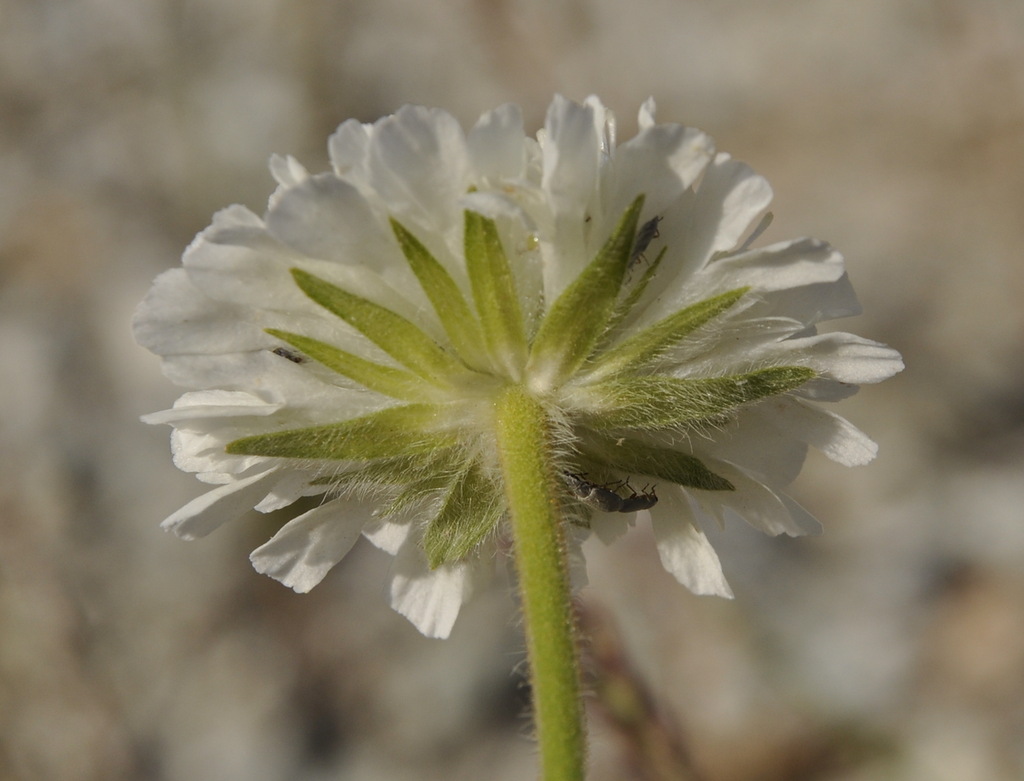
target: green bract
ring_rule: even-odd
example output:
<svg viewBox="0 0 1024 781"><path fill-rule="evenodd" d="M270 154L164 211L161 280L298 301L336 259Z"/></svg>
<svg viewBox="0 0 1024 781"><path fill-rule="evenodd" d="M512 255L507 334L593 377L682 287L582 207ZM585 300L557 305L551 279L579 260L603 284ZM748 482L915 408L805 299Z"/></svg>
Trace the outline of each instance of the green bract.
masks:
<svg viewBox="0 0 1024 781"><path fill-rule="evenodd" d="M640 196L625 210L603 247L548 307L531 342L528 338L515 274L495 220L470 210L464 211L464 259L469 291L465 291L411 230L392 217L390 224L402 254L433 308L447 340L441 345L404 315L345 290L299 267L291 275L307 297L365 336L399 365L383 365L303 334L268 327L267 332L340 377L397 402L371 414L332 423L264 433L235 440L225 448L231 454L335 463L314 482L341 491L381 492L383 516L400 518L427 510L422 543L431 569L462 560L494 531L509 507L495 464L492 401L511 386L521 386L546 410L563 459L562 473L584 470L621 479L632 475L703 491L734 491L734 485L693 455L648 437L666 433L682 435L725 422L741 407L794 390L815 376L814 370L798 366L770 366L725 376L678 377L671 352L694 334L727 315L749 290L744 286L698 301L638 331L619 334L660 269L666 249L640 273L630 267L644 198Z"/></svg>

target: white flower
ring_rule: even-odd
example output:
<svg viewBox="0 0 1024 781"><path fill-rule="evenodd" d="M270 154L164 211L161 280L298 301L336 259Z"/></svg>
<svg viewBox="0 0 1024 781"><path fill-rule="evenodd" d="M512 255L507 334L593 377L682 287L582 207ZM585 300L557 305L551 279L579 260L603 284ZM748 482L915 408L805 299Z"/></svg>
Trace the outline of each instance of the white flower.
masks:
<svg viewBox="0 0 1024 781"><path fill-rule="evenodd" d="M816 334L816 323L859 311L839 254L823 242L801 238L752 249L772 194L766 180L714 148L702 132L655 121L653 101L643 104L638 136L617 146L613 116L595 97L579 104L557 97L536 140L525 136L519 109L508 104L484 115L467 134L443 111L408 106L370 126L346 121L329 140L333 171L312 176L292 158L272 158L271 169L279 184L263 219L238 205L219 212L184 254L183 267L162 274L136 314L134 329L140 343L161 356L168 377L189 389L170 410L145 417L147 423L170 423L175 464L215 487L168 518L163 525L186 539L202 536L253 507L266 512L318 497L251 556L255 568L304 593L318 583L362 535L394 556L391 604L428 636L447 636L463 602L487 574L503 536L506 505L494 449L491 399L510 383L527 388L548 409L557 468L552 476L570 526L612 540L641 509L648 509L663 566L695 593L730 595L719 561L700 527L736 515L769 534L804 534L818 525L781 490L800 470L808 444L847 466L868 462L876 445L844 419L819 407L902 369L895 351L846 333Z"/></svg>

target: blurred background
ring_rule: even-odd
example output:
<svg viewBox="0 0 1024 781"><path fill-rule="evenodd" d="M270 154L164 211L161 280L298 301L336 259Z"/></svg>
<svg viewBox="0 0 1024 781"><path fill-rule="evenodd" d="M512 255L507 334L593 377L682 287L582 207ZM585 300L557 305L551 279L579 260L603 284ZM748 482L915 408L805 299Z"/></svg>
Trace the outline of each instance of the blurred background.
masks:
<svg viewBox="0 0 1024 781"><path fill-rule="evenodd" d="M168 407L178 394L129 334L129 317L156 274L179 263L180 252L217 209L238 201L261 213L274 185L264 163L272 152L293 153L313 171L326 169L326 138L346 117L372 121L408 102L447 108L468 127L484 111L506 101L520 103L533 133L555 91L578 100L597 92L619 115L621 140L633 135L640 101L655 95L659 119L701 127L774 184L776 219L763 242L809 233L842 249L866 314L840 326L902 350L908 371L843 403L839 410L881 443L876 463L850 471L813 453L793 492L827 527L819 539L768 539L737 525L713 536L737 600L693 597L663 572L648 531L640 526L610 551L593 546L583 612L590 630L592 779L1013 781L1024 777L1024 3L1015 0L723 0L422 0L0 0L0 779L60 781L534 779L521 635L512 599L500 587L471 603L447 642L426 640L385 604L387 557L363 543L312 593L302 597L251 570L246 556L281 520L254 516L187 544L158 530L158 522L202 490L170 464L166 429L141 425L138 415Z"/></svg>

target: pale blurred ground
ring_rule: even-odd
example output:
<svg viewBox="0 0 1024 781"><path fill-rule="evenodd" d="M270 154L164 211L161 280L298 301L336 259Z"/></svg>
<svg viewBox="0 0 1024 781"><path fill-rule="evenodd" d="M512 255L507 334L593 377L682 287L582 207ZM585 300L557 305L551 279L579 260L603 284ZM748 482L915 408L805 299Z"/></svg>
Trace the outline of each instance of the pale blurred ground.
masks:
<svg viewBox="0 0 1024 781"><path fill-rule="evenodd" d="M273 184L264 165L270 152L294 153L314 171L326 166L326 136L345 118L375 119L408 101L447 108L467 124L499 102L519 102L534 130L555 91L580 99L594 91L618 112L624 139L645 96L657 97L660 118L702 127L725 149L767 175L777 191L770 241L806 233L830 240L845 253L866 314L843 326L901 349L909 371L844 403L842 411L879 440L882 454L872 466L849 471L813 455L795 493L827 526L821 538L769 540L738 527L714 535L737 600L692 597L663 573L648 534L640 528L611 552L593 548L587 605L615 618L636 683L653 691L663 732L692 755L705 781L1013 781L1024 777L1024 9L1020 0L693 1L375 0L0 0L0 779L73 781L531 779L534 768L520 680L522 646L511 601L500 589L473 602L448 642L427 641L385 606L386 557L363 544L312 594L301 597L250 570L246 555L280 520L254 517L189 545L159 531L158 522L201 489L169 464L166 430L141 426L137 415L168 406L177 393L129 335L129 314L157 273L177 264L181 250L217 209L237 200L261 212ZM594 700L592 779L646 779L642 756Z"/></svg>

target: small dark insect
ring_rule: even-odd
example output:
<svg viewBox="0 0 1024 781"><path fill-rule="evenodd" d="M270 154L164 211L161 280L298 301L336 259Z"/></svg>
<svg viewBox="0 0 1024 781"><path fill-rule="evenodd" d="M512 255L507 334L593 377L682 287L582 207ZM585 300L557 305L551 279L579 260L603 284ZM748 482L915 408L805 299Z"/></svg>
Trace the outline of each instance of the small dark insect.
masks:
<svg viewBox="0 0 1024 781"><path fill-rule="evenodd" d="M638 231L630 257L630 266L635 265L640 259L644 257L644 253L652 240L661 236L657 226L663 218L660 216L655 216L641 226Z"/></svg>
<svg viewBox="0 0 1024 781"><path fill-rule="evenodd" d="M565 477L574 495L581 501L590 506L605 512L613 512L628 513L652 508L659 501L653 486L649 491L646 486L639 494L629 487L628 480L610 485L625 486L631 491L631 496L623 497L609 487L595 484L579 474L566 472Z"/></svg>
<svg viewBox="0 0 1024 781"><path fill-rule="evenodd" d="M605 512L616 512L621 510L623 499L620 495L609 489L595 484L585 479L582 475L566 472L565 477L574 495L582 502Z"/></svg>
<svg viewBox="0 0 1024 781"><path fill-rule="evenodd" d="M631 496L624 498L621 506L618 511L623 513L632 512L649 509L654 506L659 501L653 486L649 492L646 486L640 493L633 491Z"/></svg>
<svg viewBox="0 0 1024 781"><path fill-rule="evenodd" d="M274 354L284 358L294 363L300 364L306 361L304 357L284 347L277 347L272 351Z"/></svg>

